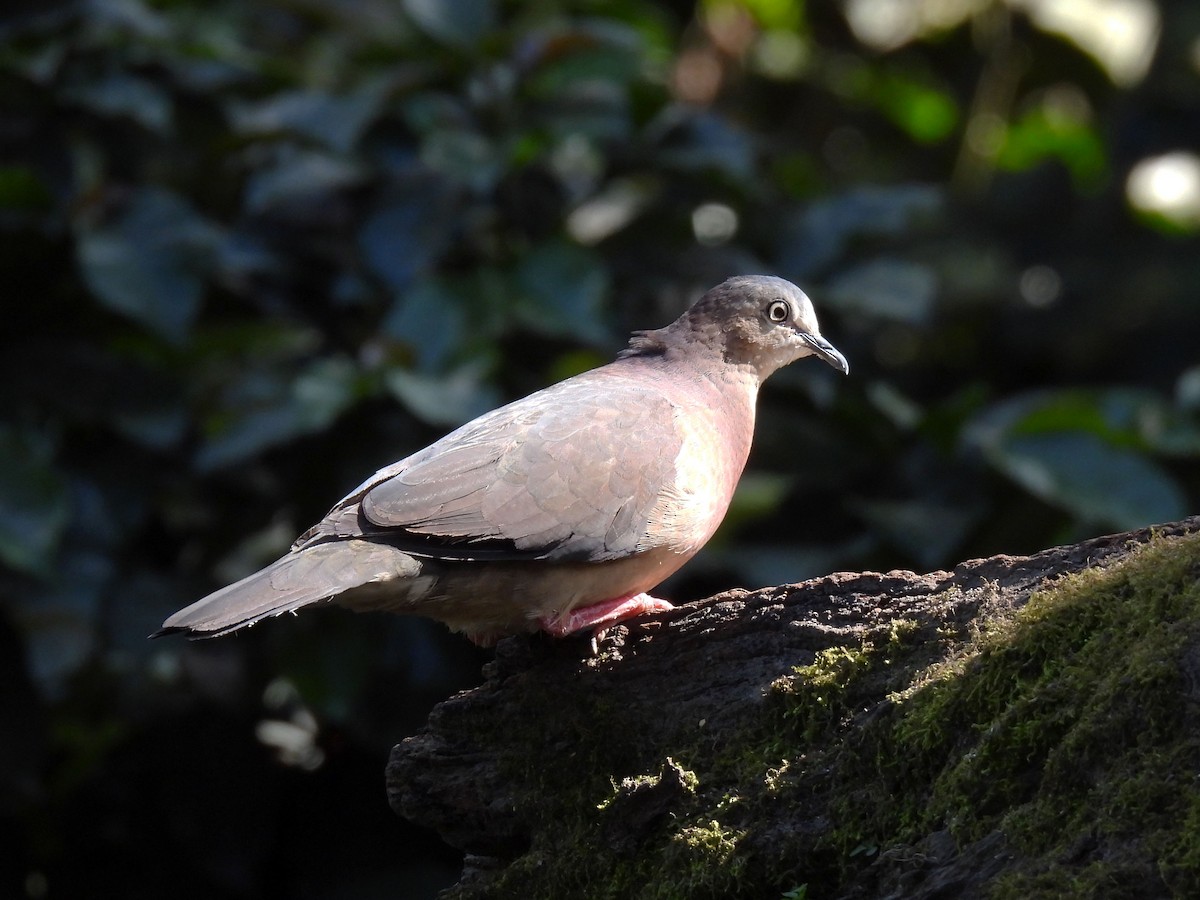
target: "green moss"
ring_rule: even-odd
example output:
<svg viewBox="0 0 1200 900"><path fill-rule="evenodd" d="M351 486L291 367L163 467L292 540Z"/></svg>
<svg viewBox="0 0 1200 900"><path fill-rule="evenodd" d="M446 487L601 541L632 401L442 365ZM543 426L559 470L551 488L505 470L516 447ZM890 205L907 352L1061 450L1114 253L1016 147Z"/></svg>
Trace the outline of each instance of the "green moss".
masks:
<svg viewBox="0 0 1200 900"><path fill-rule="evenodd" d="M843 783L861 782L855 800L873 799L883 816L866 816L843 799L840 803L842 845L873 831L884 843L911 843L943 827L965 843L999 830L1028 862L993 885L996 897L1083 896L1130 881L1189 897L1199 890L1200 832L1183 824L1197 816L1200 751L1194 700L1187 700L1189 659L1200 651L1200 538L1154 542L1111 568L1072 575L1033 597L1022 611L996 620L866 738L874 757L854 752L841 759Z"/></svg>
<svg viewBox="0 0 1200 900"><path fill-rule="evenodd" d="M866 684L876 685L874 680L868 681L866 676L876 674L908 656L904 648L919 632L918 624L908 619L898 619L889 623L885 631L879 634L862 635L857 646L835 646L817 652L812 663L793 669L791 673L775 680L770 686L773 693L787 698L785 717L797 723L804 738L812 740L837 722L848 712L852 694L860 694Z"/></svg>
<svg viewBox="0 0 1200 900"><path fill-rule="evenodd" d="M663 858L668 867L662 871L687 873L685 878L658 884L658 896L687 897L702 895L727 896L736 889L745 869L745 859L739 854L739 844L745 833L729 827L714 819L683 826L671 835L668 851Z"/></svg>
<svg viewBox="0 0 1200 900"><path fill-rule="evenodd" d="M661 787L665 780L672 779L678 784L679 791L694 794L698 785L698 779L694 772L685 769L668 756L662 769L658 774L646 774L623 778L619 781L611 779L613 793L596 806L598 810L603 811L610 809L624 797L635 795L641 792L653 791Z"/></svg>
<svg viewBox="0 0 1200 900"><path fill-rule="evenodd" d="M812 896L828 896L879 876L878 856L918 855L923 839L946 830L963 846L997 832L1020 862L986 887L995 897L1120 896L1127 884L1178 897L1200 895L1200 738L1195 681L1200 679L1200 536L1151 542L1111 567L1063 578L1015 611L993 602L979 619L956 626L900 620L864 631L852 645L820 651L809 664L778 675L762 704L746 711L738 736L713 742L700 731L671 737L623 703L619 688L586 695L567 685L562 696L528 696L530 708L572 709L570 716L530 724L529 747L548 744L513 762L513 775L537 794L554 827L535 829L537 843L510 866L489 896L623 898L777 897L805 882ZM813 827L794 828L798 811Z"/></svg>

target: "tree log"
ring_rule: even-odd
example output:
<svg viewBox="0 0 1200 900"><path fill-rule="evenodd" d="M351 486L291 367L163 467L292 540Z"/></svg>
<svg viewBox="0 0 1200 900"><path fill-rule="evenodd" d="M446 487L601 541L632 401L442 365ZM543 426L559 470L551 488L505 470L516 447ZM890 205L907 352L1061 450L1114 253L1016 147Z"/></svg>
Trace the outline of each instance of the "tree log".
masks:
<svg viewBox="0 0 1200 900"><path fill-rule="evenodd" d="M1176 523L1092 540L1023 557L1000 556L961 563L949 572L838 573L796 585L727 593L611 629L593 656L586 641L523 636L502 640L480 686L437 705L424 731L395 746L387 770L388 797L395 812L432 829L466 854L464 874L452 897L968 897L1008 888L1024 896L1055 895L1067 878L1109 884L1109 896L1182 896L1199 882L1200 838L1178 834L1146 812L1113 811L1110 823L1088 805L1125 782L1172 797L1155 801L1200 827L1195 732L1200 664L1200 516ZM1046 810L1061 806L1061 828L1046 837ZM1171 766L1131 762L1149 754L1174 760Z"/></svg>

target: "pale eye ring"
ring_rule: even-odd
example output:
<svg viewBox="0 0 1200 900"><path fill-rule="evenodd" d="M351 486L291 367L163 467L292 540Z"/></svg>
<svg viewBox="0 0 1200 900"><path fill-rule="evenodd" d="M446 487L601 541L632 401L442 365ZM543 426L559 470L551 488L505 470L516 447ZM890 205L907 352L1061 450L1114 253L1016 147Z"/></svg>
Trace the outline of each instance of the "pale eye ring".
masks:
<svg viewBox="0 0 1200 900"><path fill-rule="evenodd" d="M766 311L767 317L772 323L779 324L784 322L790 320L792 314L790 305L785 300L779 299L774 299L768 306Z"/></svg>

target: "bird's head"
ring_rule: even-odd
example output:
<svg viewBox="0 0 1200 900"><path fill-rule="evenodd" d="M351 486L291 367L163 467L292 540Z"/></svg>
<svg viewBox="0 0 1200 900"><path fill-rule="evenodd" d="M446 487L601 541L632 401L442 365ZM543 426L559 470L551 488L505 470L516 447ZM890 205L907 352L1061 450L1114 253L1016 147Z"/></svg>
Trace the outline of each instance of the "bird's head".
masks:
<svg viewBox="0 0 1200 900"><path fill-rule="evenodd" d="M781 278L769 276L740 276L729 279L706 293L682 316L665 330L674 340L695 341L720 354L727 363L751 366L757 370L760 381L781 367L807 356L816 356L843 373L848 373L848 363L844 356L822 337L811 301L800 288Z"/></svg>

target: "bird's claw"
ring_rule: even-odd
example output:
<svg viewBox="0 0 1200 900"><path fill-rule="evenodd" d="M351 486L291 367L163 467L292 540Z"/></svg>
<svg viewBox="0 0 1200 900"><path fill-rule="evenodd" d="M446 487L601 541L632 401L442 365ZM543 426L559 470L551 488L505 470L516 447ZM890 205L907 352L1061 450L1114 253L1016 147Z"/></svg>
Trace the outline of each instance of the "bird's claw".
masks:
<svg viewBox="0 0 1200 900"><path fill-rule="evenodd" d="M674 608L671 602L640 593L582 607L560 615L546 616L538 621L543 630L555 637L563 637L587 629L593 629L593 653L596 644L602 639L608 627L619 622L646 614L664 612Z"/></svg>

